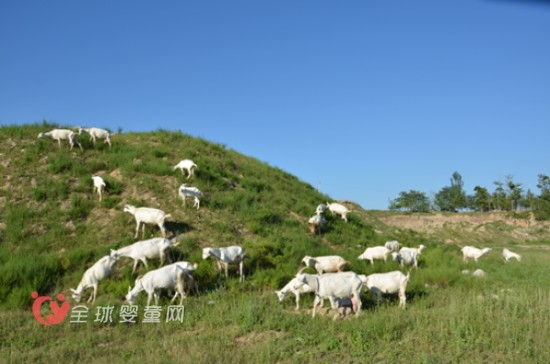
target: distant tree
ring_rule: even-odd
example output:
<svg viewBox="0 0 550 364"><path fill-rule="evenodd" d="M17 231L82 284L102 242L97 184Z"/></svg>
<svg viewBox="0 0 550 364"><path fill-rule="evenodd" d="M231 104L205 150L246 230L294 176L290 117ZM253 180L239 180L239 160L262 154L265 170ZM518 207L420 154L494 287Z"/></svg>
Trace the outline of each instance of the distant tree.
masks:
<svg viewBox="0 0 550 364"><path fill-rule="evenodd" d="M517 210L519 206L520 199L523 191L521 187L523 185L520 183L514 183L512 174L507 176L506 175L507 198L509 202L510 210Z"/></svg>
<svg viewBox="0 0 550 364"><path fill-rule="evenodd" d="M496 210L507 210L509 206L507 200L506 193L503 186L503 182L499 181L494 181L496 182L492 182L497 186L495 190L492 195L493 205Z"/></svg>
<svg viewBox="0 0 550 364"><path fill-rule="evenodd" d="M435 196L435 203L441 211L449 211L456 212L463 208L467 207L466 195L463 189L463 183L462 176L458 172L454 172L450 181L452 186L443 187Z"/></svg>
<svg viewBox="0 0 550 364"><path fill-rule="evenodd" d="M430 209L430 205L429 200L425 193L413 190L408 191L410 192L400 191L399 197L394 200L390 202L389 208L392 210L407 210L411 212L428 212Z"/></svg>
<svg viewBox="0 0 550 364"><path fill-rule="evenodd" d="M537 220L546 220L550 219L550 177L540 174L538 177L538 182L537 186L540 190L540 194L536 201L536 206L533 210Z"/></svg>
<svg viewBox="0 0 550 364"><path fill-rule="evenodd" d="M477 185L474 189L475 193L473 197L473 209L482 212L489 211L491 208L491 196L486 188Z"/></svg>

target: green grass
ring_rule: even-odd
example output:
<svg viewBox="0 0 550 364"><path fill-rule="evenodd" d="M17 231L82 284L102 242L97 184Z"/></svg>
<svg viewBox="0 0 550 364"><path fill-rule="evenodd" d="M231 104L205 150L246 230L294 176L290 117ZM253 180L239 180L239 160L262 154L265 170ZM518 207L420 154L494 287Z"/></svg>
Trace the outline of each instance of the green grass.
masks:
<svg viewBox="0 0 550 364"><path fill-rule="evenodd" d="M355 205L347 223L329 214L327 226L322 237L307 234L307 221L319 203L332 200L290 174L214 143L179 132L128 133L114 135L112 149L100 143L94 148L86 136L81 137L83 151L36 138L39 133L59 126L47 122L29 125L0 127L0 149L4 179L0 191L0 362L45 362L62 359L71 362L117 362L139 360L154 362L241 363L349 362L466 363L497 362L529 363L550 361L546 340L550 333L549 296L550 274L546 266L550 255L545 224L530 226L527 231L539 240L514 238L510 226L497 221L476 229L471 226L445 226L432 235L384 225L379 219L396 213L365 211ZM111 250L133 243L135 224L132 216L121 211L126 203L160 208L173 216L167 228L179 237L180 244L172 253L176 258L200 263L195 276L201 292L186 299L183 323L119 324L116 319L129 285L134 284L130 259L120 259L111 277L100 283L96 305L89 305L93 317L97 307L111 305L115 308L115 322L72 324L68 321L46 328L33 319L31 292L54 296L61 292L70 297L69 287L75 288L87 268ZM339 254L351 262L351 270L365 274L400 269L396 262L377 262L372 266L355 258L366 248L396 239L408 246L426 245L417 270L412 270L406 311L398 310L396 298L389 297L377 306L368 294L363 295L364 308L360 317L333 321L332 314L311 318L312 295L301 296L301 311L295 312L293 296L280 304L273 293L294 276L304 255ZM233 268L228 279L218 276L214 262L201 259L201 247L241 244L247 252L245 283L240 284ZM441 243L449 239L462 245L481 244L495 248L477 263L463 263L458 246ZM176 190L181 183L198 187L204 192L200 210L182 206ZM193 159L199 166L189 181L171 167L184 158ZM101 174L108 184L102 203L92 193L92 174ZM507 245L523 255L523 262L503 263L500 250ZM484 269L488 275L482 279L461 274L462 269ZM146 228L146 238L159 236L157 227ZM143 307L147 298L142 294L137 303ZM165 295L160 301L165 308L169 301ZM149 269L157 268L159 263L152 260ZM148 271L140 265L138 275Z"/></svg>

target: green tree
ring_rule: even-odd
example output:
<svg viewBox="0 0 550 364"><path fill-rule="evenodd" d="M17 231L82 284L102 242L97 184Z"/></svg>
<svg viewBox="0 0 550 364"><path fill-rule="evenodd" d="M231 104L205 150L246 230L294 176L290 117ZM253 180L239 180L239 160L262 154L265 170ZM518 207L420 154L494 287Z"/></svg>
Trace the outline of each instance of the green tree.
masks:
<svg viewBox="0 0 550 364"><path fill-rule="evenodd" d="M394 200L390 202L389 208L393 210L399 210L403 209L412 212L428 212L430 209L430 205L429 200L425 193L413 190L408 191L410 192L400 191L399 197Z"/></svg>
<svg viewBox="0 0 550 364"><path fill-rule="evenodd" d="M538 177L538 182L537 187L541 191L539 196L536 200L536 206L533 210L537 220L550 220L550 177L545 175L540 174Z"/></svg>
<svg viewBox="0 0 550 364"><path fill-rule="evenodd" d="M462 176L458 172L454 172L450 181L452 186L447 186L442 188L435 196L435 203L441 211L449 211L456 212L463 208L467 207L467 201L465 192L463 190L463 183Z"/></svg>
<svg viewBox="0 0 550 364"><path fill-rule="evenodd" d="M491 208L491 196L486 188L480 186L476 186L474 189L475 195L474 193L473 200L473 205L472 207L476 210L482 212L489 211Z"/></svg>
<svg viewBox="0 0 550 364"><path fill-rule="evenodd" d="M523 191L521 183L514 183L512 175L506 176L507 197L511 211L519 209L519 204Z"/></svg>
<svg viewBox="0 0 550 364"><path fill-rule="evenodd" d="M508 206L506 195L503 182L499 181L492 182L497 186L495 190L492 195L493 205L493 207L497 210L507 210Z"/></svg>

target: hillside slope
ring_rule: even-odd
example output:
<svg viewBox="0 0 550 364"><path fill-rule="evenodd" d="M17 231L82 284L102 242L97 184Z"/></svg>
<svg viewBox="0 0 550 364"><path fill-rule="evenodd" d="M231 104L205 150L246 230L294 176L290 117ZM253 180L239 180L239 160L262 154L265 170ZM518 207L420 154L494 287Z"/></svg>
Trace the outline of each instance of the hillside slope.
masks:
<svg viewBox="0 0 550 364"><path fill-rule="evenodd" d="M82 136L83 151L36 138L39 133L57 126L45 123L32 125L0 127L0 168L3 178L0 187L0 322L0 362L47 362L61 358L69 362L111 363L132 361L209 363L412 362L550 362L546 341L550 333L549 291L550 273L547 269L550 251L538 246L548 246L548 225L529 222L521 216L447 214L406 215L393 212L364 210L349 200L342 202L352 209L348 223L327 213L327 225L322 236L308 234L307 222L318 204L331 199L288 173L226 148L179 132L124 133L113 136L113 147L92 144ZM83 324L67 321L47 327L33 319L31 292L52 296L63 292L68 298L87 268L112 249L134 243L135 221L123 208L126 203L159 208L172 215L167 225L168 233L181 243L171 253L172 257L200 263L195 275L200 290L185 299L185 316L181 322L144 323L142 315L135 323L119 322L125 295L137 276L160 265L155 259L132 276L132 262L125 257L116 264L112 275L100 283L96 304L89 305L90 319ZM369 263L356 258L367 247L396 239L406 246L426 245L417 270L411 270L411 279L407 287L407 310L398 309L395 298L378 305L364 293L362 314L357 318L334 321L323 310L315 320L310 317L313 295L302 295L300 311L295 311L292 297L280 304L273 293L294 277L304 255L340 254L351 263L349 269L362 274L381 273L402 268L394 261ZM246 249L245 282L239 283L233 268L228 279L218 276L212 261L201 259L201 247L240 244ZM176 190L183 182L203 191L200 211L183 205ZM495 249L478 262L464 262L456 244L489 245ZM184 158L194 159L198 166L194 177L186 179L171 167ZM107 193L102 203L92 193L92 174L101 175L107 182ZM522 254L523 261L504 263L500 249L504 245ZM113 321L98 321L94 311L113 306ZM481 268L488 274L481 280L461 272ZM159 236L158 227L147 227L145 238ZM144 293L138 298L138 307L145 309ZM169 297L163 296L160 303L163 309L168 305Z"/></svg>

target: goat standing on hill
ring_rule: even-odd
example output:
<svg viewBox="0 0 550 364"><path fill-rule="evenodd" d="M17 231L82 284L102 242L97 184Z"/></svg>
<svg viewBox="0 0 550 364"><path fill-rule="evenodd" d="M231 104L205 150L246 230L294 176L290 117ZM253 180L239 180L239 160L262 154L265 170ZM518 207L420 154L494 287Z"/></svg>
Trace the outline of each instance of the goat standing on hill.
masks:
<svg viewBox="0 0 550 364"><path fill-rule="evenodd" d="M111 256L127 257L133 259L134 263L132 271L132 275L134 273L140 260L143 264L148 268L147 259L155 259L160 258L160 264L163 265L166 258L170 260L166 253L168 249L175 247L180 243L175 241L175 239L155 238L149 240L139 241L130 245L121 248L117 250L111 250Z"/></svg>
<svg viewBox="0 0 550 364"><path fill-rule="evenodd" d="M239 270L240 282L244 281L244 259L246 255L243 248L239 246L231 246L229 247L217 248L213 248L209 247L203 248L203 259L206 259L211 256L215 258L219 273L224 268L226 279L228 276L228 264L239 264Z"/></svg>
<svg viewBox="0 0 550 364"><path fill-rule="evenodd" d="M111 148L112 146L110 136L111 135L108 130L92 127L94 128L79 128L79 135L80 135L84 132L89 134L92 141L95 147L96 141L98 139L104 139L104 143L107 143Z"/></svg>
<svg viewBox="0 0 550 364"><path fill-rule="evenodd" d="M184 168L186 170L188 174L187 179L191 177L194 173L195 168L197 168L197 166L192 160L186 159L185 160L181 160L178 164L173 167L174 170L179 169L180 169L183 175L185 176L185 173L183 172Z"/></svg>
<svg viewBox="0 0 550 364"><path fill-rule="evenodd" d="M183 206L187 205L186 204L186 197L193 197L194 199L194 203L193 207L197 207L197 211L200 207L200 201L199 197L203 194L202 193L197 187L188 187L184 184L182 184L179 188L178 190L179 194L183 201Z"/></svg>
<svg viewBox="0 0 550 364"><path fill-rule="evenodd" d="M343 220L347 222L348 222L347 215L350 211L348 208L341 204L337 203L328 203L328 201L326 205L329 210L330 210L332 214L340 215Z"/></svg>
<svg viewBox="0 0 550 364"><path fill-rule="evenodd" d="M466 246L462 248L461 249L461 250L463 254L463 258L464 262L468 262L468 258L472 258L477 262L480 257L485 254L491 250L491 248L486 248L480 249L470 246Z"/></svg>
<svg viewBox="0 0 550 364"><path fill-rule="evenodd" d="M73 299L78 303L82 298L84 290L89 288L93 288L93 292L87 302L95 302L99 282L110 275L113 266L118 260L118 255L113 255L109 256L104 256L88 269L85 272L76 290L71 288Z"/></svg>
<svg viewBox="0 0 550 364"><path fill-rule="evenodd" d="M144 223L143 224L142 231L142 237L144 234L145 224L151 224L158 225L161 231L163 237L166 237L166 233L164 225L164 220L172 216L167 214L161 210L152 208L141 207L137 208L135 206L127 204L124 208L124 212L128 212L134 216L137 224L136 229L135 237L133 238L138 238L140 224Z"/></svg>
<svg viewBox="0 0 550 364"><path fill-rule="evenodd" d="M39 133L38 137L39 139L50 138L58 142L59 147L61 147L61 140L68 140L70 145L70 150L72 150L74 145L78 145L82 151L82 146L77 142L76 137L76 133L70 130L66 129L54 129L49 132L43 133Z"/></svg>
<svg viewBox="0 0 550 364"><path fill-rule="evenodd" d="M94 186L93 193L97 192L99 196L99 201L102 201L102 194L104 193L106 185L105 181L99 176L93 175L92 178Z"/></svg>

